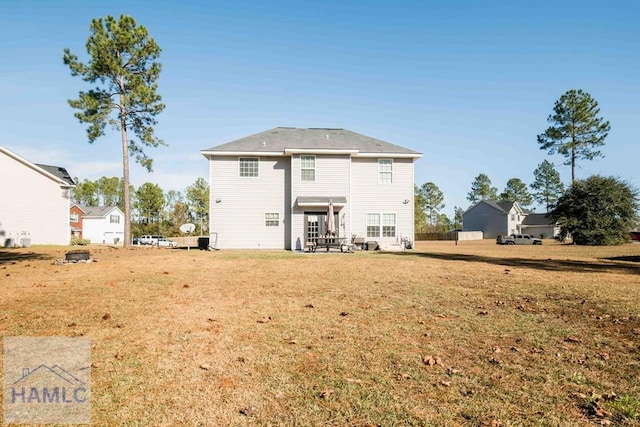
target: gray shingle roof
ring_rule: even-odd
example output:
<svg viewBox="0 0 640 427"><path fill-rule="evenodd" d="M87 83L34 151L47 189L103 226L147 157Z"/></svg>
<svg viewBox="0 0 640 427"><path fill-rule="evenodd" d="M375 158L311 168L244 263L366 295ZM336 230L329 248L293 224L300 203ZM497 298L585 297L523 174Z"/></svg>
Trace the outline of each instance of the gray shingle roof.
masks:
<svg viewBox="0 0 640 427"><path fill-rule="evenodd" d="M524 225L553 225L552 221L546 214L538 213L529 213L525 218L522 223Z"/></svg>
<svg viewBox="0 0 640 427"><path fill-rule="evenodd" d="M421 157L421 153L374 138L343 129L321 128L304 128L279 127L203 150L203 154L210 152L224 154L224 152L283 153L287 150L303 149L308 150L356 150L362 153L399 154L397 155Z"/></svg>
<svg viewBox="0 0 640 427"><path fill-rule="evenodd" d="M104 217L117 208L114 206L79 206L85 214L84 217Z"/></svg>
<svg viewBox="0 0 640 427"><path fill-rule="evenodd" d="M41 164L35 164L39 167L49 173L61 179L70 185L75 187L75 183L66 169L61 167Z"/></svg>

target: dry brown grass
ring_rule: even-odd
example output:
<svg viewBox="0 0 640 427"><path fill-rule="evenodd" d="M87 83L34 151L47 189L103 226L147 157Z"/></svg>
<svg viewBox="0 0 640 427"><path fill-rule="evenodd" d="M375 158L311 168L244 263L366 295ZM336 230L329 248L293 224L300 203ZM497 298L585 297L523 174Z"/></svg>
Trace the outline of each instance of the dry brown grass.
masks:
<svg viewBox="0 0 640 427"><path fill-rule="evenodd" d="M490 242L418 242L416 250L400 253L306 254L272 252L89 248L99 261L90 264L54 265L69 248L35 248L0 252L0 330L3 336L86 336L92 339L92 417L95 425L188 426L262 426L525 425L587 426L595 423L640 426L640 244L606 248L567 246L548 241L541 247L498 246Z"/></svg>

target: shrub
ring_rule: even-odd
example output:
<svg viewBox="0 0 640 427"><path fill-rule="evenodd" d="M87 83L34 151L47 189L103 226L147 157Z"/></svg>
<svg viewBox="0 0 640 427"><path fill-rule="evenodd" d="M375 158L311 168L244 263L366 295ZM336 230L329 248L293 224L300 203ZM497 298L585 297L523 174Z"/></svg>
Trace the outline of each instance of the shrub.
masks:
<svg viewBox="0 0 640 427"><path fill-rule="evenodd" d="M74 238L72 238L70 243L72 246L79 245L84 246L90 244L90 241L86 239Z"/></svg>

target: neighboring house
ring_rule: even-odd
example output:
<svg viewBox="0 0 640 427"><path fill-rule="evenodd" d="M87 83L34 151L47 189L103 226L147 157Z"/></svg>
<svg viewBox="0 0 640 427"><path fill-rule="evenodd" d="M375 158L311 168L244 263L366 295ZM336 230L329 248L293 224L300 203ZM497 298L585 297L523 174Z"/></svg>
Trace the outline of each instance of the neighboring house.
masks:
<svg viewBox="0 0 640 427"><path fill-rule="evenodd" d="M46 244L65 245L69 244L70 230L69 215L70 191L76 184L63 167L35 164L0 145L0 246L28 246L32 244Z"/></svg>
<svg viewBox="0 0 640 427"><path fill-rule="evenodd" d="M71 238L83 239L82 226L82 218L85 212L76 204L72 204L70 210L70 224Z"/></svg>
<svg viewBox="0 0 640 427"><path fill-rule="evenodd" d="M80 206L75 204L71 206L70 213L71 225L73 236L84 239L96 244L123 244L124 238L124 214L117 206L100 206L96 207L84 206Z"/></svg>
<svg viewBox="0 0 640 427"><path fill-rule="evenodd" d="M554 224L546 214L538 213L529 213L524 219L521 226L521 232L524 233L529 234L535 237L546 238L555 238L560 232L560 227Z"/></svg>
<svg viewBox="0 0 640 427"><path fill-rule="evenodd" d="M368 241L376 241L382 246L399 245L403 237L414 241L414 162L423 155L418 152L344 129L310 128L276 128L201 151L210 162L210 221L211 239L217 239L217 248L260 248L302 250L307 242L326 234L329 202L333 204L336 235L349 241L355 235Z"/></svg>
<svg viewBox="0 0 640 427"><path fill-rule="evenodd" d="M488 200L481 200L472 206L463 213L463 226L464 230L473 231L482 231L485 239L495 238L499 235L505 235L524 232L521 230L522 224L529 212L521 208L517 202L499 202Z"/></svg>

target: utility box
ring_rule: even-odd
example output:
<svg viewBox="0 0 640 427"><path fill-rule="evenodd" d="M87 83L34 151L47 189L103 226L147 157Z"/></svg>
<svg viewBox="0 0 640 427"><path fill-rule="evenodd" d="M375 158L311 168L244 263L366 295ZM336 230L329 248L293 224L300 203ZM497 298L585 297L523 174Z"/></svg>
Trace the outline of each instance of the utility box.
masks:
<svg viewBox="0 0 640 427"><path fill-rule="evenodd" d="M208 237L198 237L198 248L201 250L208 250L209 246L210 238Z"/></svg>
<svg viewBox="0 0 640 427"><path fill-rule="evenodd" d="M365 250L370 251L378 250L379 248L378 242L376 241L369 241L365 242Z"/></svg>

